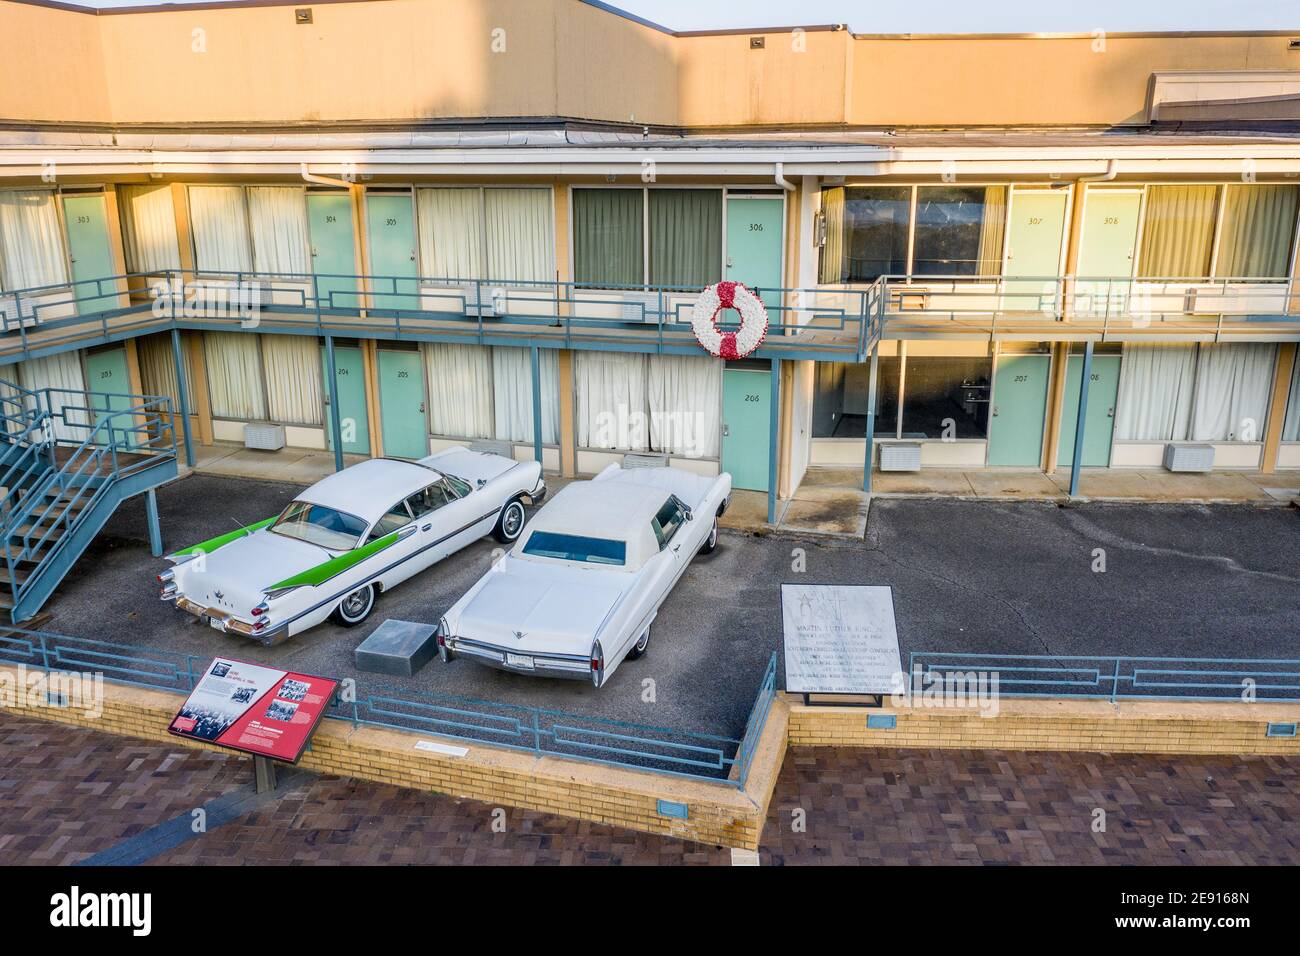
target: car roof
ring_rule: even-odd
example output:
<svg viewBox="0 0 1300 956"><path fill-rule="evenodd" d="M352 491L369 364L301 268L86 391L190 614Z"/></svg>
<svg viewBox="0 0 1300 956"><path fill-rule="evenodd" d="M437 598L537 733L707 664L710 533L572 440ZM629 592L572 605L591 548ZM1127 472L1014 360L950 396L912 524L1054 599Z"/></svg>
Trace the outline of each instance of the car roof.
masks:
<svg viewBox="0 0 1300 956"><path fill-rule="evenodd" d="M623 570L635 571L660 550L650 522L671 495L668 490L640 484L606 481L578 481L567 485L532 518L518 546L518 553L522 553L532 535L539 531L623 541L627 544L626 560Z"/></svg>
<svg viewBox="0 0 1300 956"><path fill-rule="evenodd" d="M391 459L371 459L357 464L326 478L307 489L297 499L351 514L373 524L396 503L434 483L442 477L440 473L428 467L410 462Z"/></svg>

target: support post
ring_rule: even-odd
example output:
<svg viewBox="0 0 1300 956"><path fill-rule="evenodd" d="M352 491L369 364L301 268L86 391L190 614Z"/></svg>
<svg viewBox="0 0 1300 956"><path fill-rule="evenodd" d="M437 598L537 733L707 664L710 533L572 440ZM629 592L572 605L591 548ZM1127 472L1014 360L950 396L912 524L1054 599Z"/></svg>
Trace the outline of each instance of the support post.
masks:
<svg viewBox="0 0 1300 956"><path fill-rule="evenodd" d="M156 493L156 489L150 487L146 494L146 510L151 549L151 553L155 558L163 556L163 541L161 533Z"/></svg>
<svg viewBox="0 0 1300 956"><path fill-rule="evenodd" d="M1081 376L1076 428L1069 494L1071 498L1077 497L1079 491L1086 423L1086 413L1094 348L1094 344L1090 339L1085 346ZM1067 375L1069 357L1067 352Z"/></svg>
<svg viewBox="0 0 1300 956"><path fill-rule="evenodd" d="M327 388L330 408L330 424L336 471L342 471L344 467L336 363L333 335L325 334Z"/></svg>
<svg viewBox="0 0 1300 956"><path fill-rule="evenodd" d="M768 524L775 525L777 520L779 448L780 404L780 384L781 360L774 357L771 362L770 429L769 440L768 495Z"/></svg>
<svg viewBox="0 0 1300 956"><path fill-rule="evenodd" d="M190 468L194 468L195 462L189 412L189 403L187 393L187 382L182 354L180 331L174 327L170 330L177 383L177 393L185 454L186 465Z"/></svg>
<svg viewBox="0 0 1300 956"><path fill-rule="evenodd" d="M274 791L277 786L275 763L267 757L259 755L254 755L255 783L255 792L261 794Z"/></svg>
<svg viewBox="0 0 1300 956"><path fill-rule="evenodd" d="M530 358L531 362L533 427L533 440L535 459L539 464L543 464L542 418L541 401L540 364L539 348L535 344L531 349Z"/></svg>
<svg viewBox="0 0 1300 956"><path fill-rule="evenodd" d="M872 346L869 379L869 391L865 430L865 452L863 489L866 494L872 494L874 449L873 447L874 429L876 414L876 399L878 387L879 339Z"/></svg>

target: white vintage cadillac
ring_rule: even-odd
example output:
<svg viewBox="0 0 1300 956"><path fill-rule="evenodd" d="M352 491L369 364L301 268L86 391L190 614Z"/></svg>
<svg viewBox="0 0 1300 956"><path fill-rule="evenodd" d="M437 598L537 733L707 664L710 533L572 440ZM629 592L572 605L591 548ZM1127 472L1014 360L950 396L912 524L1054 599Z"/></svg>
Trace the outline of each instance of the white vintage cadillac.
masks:
<svg viewBox="0 0 1300 956"><path fill-rule="evenodd" d="M623 659L637 659L646 652L657 611L696 554L713 552L718 542L717 520L728 506L732 476L704 477L674 468L624 470L613 464L593 480L570 484L532 518L518 543L451 608L440 621L437 640L444 663L459 655L490 667L523 674L589 680L598 688L608 682Z"/></svg>
<svg viewBox="0 0 1300 956"><path fill-rule="evenodd" d="M501 542L515 542L525 526L524 500L538 504L546 494L539 464L462 449L450 449L416 462L380 458L362 462L315 484L290 503L280 515L167 555L174 567L158 575L162 597L221 631L251 637L270 647L331 617L343 626L357 626L369 616L378 595L491 532Z"/></svg>

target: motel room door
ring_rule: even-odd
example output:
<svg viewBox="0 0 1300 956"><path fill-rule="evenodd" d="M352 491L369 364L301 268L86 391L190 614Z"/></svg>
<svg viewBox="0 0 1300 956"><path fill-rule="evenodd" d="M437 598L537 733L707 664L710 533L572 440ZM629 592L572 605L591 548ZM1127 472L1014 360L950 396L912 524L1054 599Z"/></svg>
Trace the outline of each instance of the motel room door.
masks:
<svg viewBox="0 0 1300 956"><path fill-rule="evenodd" d="M780 197L748 197L728 196L726 203L727 214L725 278L761 291L761 296L769 311L781 305L780 293L771 291L782 287L782 243L784 199ZM770 319L773 324L785 321L780 312L770 311Z"/></svg>
<svg viewBox="0 0 1300 956"><path fill-rule="evenodd" d="M370 288L373 308L377 310L394 309L413 310L419 308L418 285L418 269L412 196L408 191L387 193L367 191L366 202L371 281Z"/></svg>
<svg viewBox="0 0 1300 956"><path fill-rule="evenodd" d="M87 194L65 194L63 198L64 214L67 232L71 269L78 312L84 315L116 307L120 300L115 296L102 296L98 294L112 289L115 283L99 283L95 281L117 274L107 224L107 215L104 196L99 193Z"/></svg>
<svg viewBox="0 0 1300 956"><path fill-rule="evenodd" d="M399 351L380 348L378 354L379 399L382 423L383 453L389 457L420 459L429 456L429 445L422 357L420 351Z"/></svg>
<svg viewBox="0 0 1300 956"><path fill-rule="evenodd" d="M1028 355L1004 355L998 357L994 379L987 465L994 467L1038 467L1041 463L1044 433L1044 419L1051 359L1049 355L1032 354Z"/></svg>
<svg viewBox="0 0 1300 956"><path fill-rule="evenodd" d="M104 396L92 395L88 403L89 407L95 410L95 422L99 421L108 412L129 409L133 402L125 347L117 346L87 352L84 358L86 389L92 393L108 393ZM145 438L144 434L132 435L123 432L112 435L115 441L130 440L132 445L140 444ZM114 428L138 423L129 422L125 416L113 421ZM88 437L88 432L82 432L79 438Z"/></svg>
<svg viewBox="0 0 1300 956"><path fill-rule="evenodd" d="M1057 286L1055 279L1061 272L1061 259L1068 195L1066 190L1013 190L1011 196L1006 257L1003 308L1007 312L1056 314ZM1027 281L1010 281L1024 276Z"/></svg>
<svg viewBox="0 0 1300 956"><path fill-rule="evenodd" d="M1119 383L1121 357L1117 355L1094 355L1091 372L1086 417L1082 466L1104 468L1110 465L1113 431ZM1058 468L1071 468L1073 461L1083 356L1071 355L1068 362L1058 450Z"/></svg>
<svg viewBox="0 0 1300 956"><path fill-rule="evenodd" d="M1086 193L1078 262L1075 272L1078 277L1078 311L1093 316L1121 313L1131 284L1126 281L1112 282L1096 280L1130 279L1134 272L1138 226L1142 195L1136 190L1092 188Z"/></svg>
<svg viewBox="0 0 1300 956"><path fill-rule="evenodd" d="M315 275L325 277L317 280L317 289L322 309L355 309L359 307L356 276L357 271L354 240L351 199L347 192L308 192L307 197L308 225L311 244L312 270Z"/></svg>
<svg viewBox="0 0 1300 956"><path fill-rule="evenodd" d="M336 344L334 351L336 365L335 374L339 404L340 424L344 452L350 454L369 455L371 450L368 426L368 407L365 387L362 352L358 347L341 347ZM325 391L323 399L326 410L325 428L327 447L333 451L333 433L329 405L329 386L327 378L323 384ZM322 366L327 377L331 371L325 366L326 352L322 348Z"/></svg>
<svg viewBox="0 0 1300 956"><path fill-rule="evenodd" d="M723 373L723 420L721 449L723 470L732 474L733 488L763 492L769 491L771 375L767 370L727 368Z"/></svg>

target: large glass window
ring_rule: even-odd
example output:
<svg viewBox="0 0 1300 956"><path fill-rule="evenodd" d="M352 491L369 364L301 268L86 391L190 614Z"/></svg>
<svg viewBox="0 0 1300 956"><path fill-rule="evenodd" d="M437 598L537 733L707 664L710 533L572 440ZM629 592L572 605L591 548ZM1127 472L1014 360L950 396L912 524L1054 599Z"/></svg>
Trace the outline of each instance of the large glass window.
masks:
<svg viewBox="0 0 1300 956"><path fill-rule="evenodd" d="M18 290L61 284L67 280L61 230L55 204L55 194L50 190L0 190L0 261L3 277L0 287Z"/></svg>
<svg viewBox="0 0 1300 956"><path fill-rule="evenodd" d="M886 274L906 274L911 201L911 186L891 187L841 187L823 192L823 210L825 215L828 240L822 251L821 264L821 281L825 283L869 283Z"/></svg>
<svg viewBox="0 0 1300 956"><path fill-rule="evenodd" d="M574 274L576 282L584 286L609 287L642 285L644 278L643 226L644 199L641 189L576 189L573 194Z"/></svg>
<svg viewBox="0 0 1300 956"><path fill-rule="evenodd" d="M433 343L425 347L432 435L464 439L482 438L526 442L533 441L533 403L531 354L524 348L474 346ZM542 443L552 445L558 441L559 416L558 353L552 349L542 349L539 354L542 407Z"/></svg>
<svg viewBox="0 0 1300 956"><path fill-rule="evenodd" d="M913 275L969 276L997 276L1001 271L1005 230L1007 188L1002 186L982 187L939 186L918 188L913 263Z"/></svg>
<svg viewBox="0 0 1300 956"><path fill-rule="evenodd" d="M903 388L903 434L904 438L953 439L978 439L987 437L992 363L989 357L927 357L908 358Z"/></svg>
<svg viewBox="0 0 1300 956"><path fill-rule="evenodd" d="M1157 185L1148 187L1138 274L1143 277L1176 278L1198 278L1209 275L1217 210L1218 185Z"/></svg>
<svg viewBox="0 0 1300 956"><path fill-rule="evenodd" d="M189 188L189 207L194 244L196 269L200 272L217 273L246 273L253 269L246 203L243 188L236 186L194 186Z"/></svg>
<svg viewBox="0 0 1300 956"><path fill-rule="evenodd" d="M697 289L721 280L723 193L719 189L574 189L573 216L575 279L580 285L596 288L649 285ZM648 255L644 244L648 230Z"/></svg>
<svg viewBox="0 0 1300 956"><path fill-rule="evenodd" d="M1216 273L1218 277L1261 278L1281 278L1289 275L1300 197L1300 185L1232 185L1225 188L1223 219Z"/></svg>
<svg viewBox="0 0 1300 956"><path fill-rule="evenodd" d="M819 362L816 366L812 434L814 438L865 438L870 387L870 364L829 363ZM874 433L876 437L893 437L897 432L900 373L900 360L894 356L881 356L879 360L875 426Z"/></svg>
<svg viewBox="0 0 1300 956"><path fill-rule="evenodd" d="M716 190L696 189L656 189L649 191L650 241L649 283L658 286L684 286L690 289L699 289L721 280L722 193Z"/></svg>

